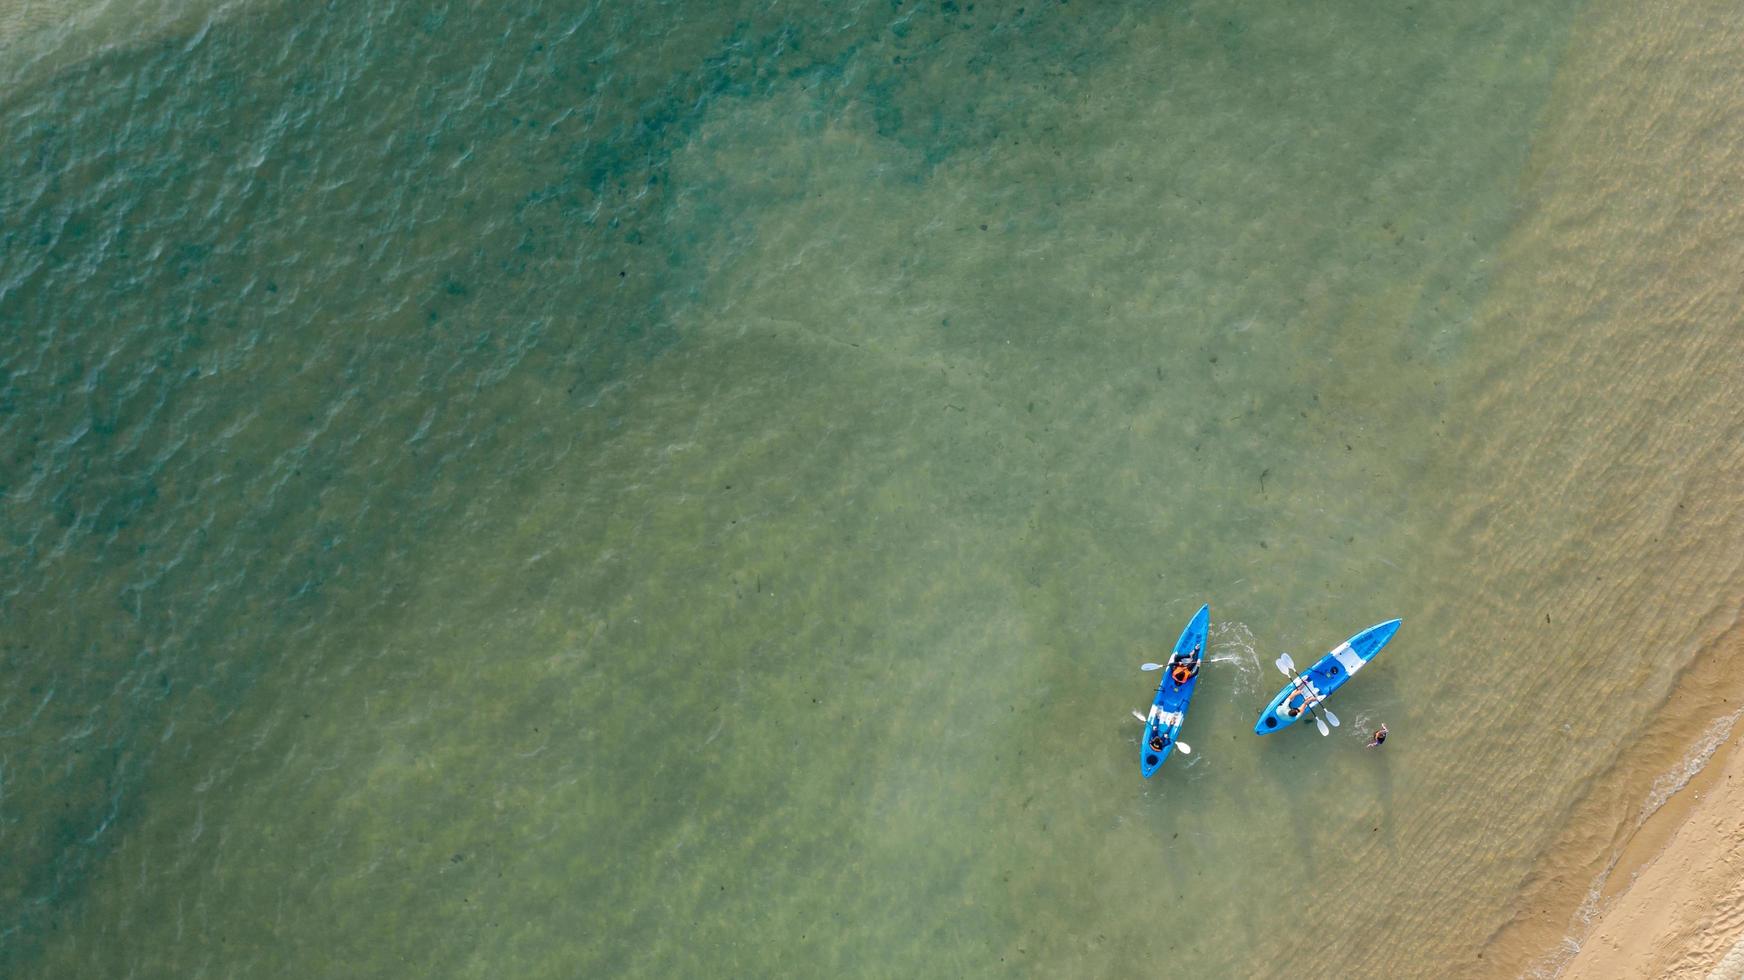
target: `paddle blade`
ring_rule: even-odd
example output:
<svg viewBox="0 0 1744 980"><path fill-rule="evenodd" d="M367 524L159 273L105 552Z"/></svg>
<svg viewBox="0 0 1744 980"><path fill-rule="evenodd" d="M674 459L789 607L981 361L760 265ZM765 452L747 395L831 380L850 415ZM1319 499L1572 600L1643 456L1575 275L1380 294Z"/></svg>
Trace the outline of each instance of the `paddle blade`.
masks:
<svg viewBox="0 0 1744 980"><path fill-rule="evenodd" d="M1183 754L1191 754L1191 749L1188 744L1177 740L1175 744L1176 748Z"/></svg>
<svg viewBox="0 0 1744 980"><path fill-rule="evenodd" d="M1339 719L1329 710L1322 707L1321 712L1330 724L1334 727L1338 727L1340 723Z"/></svg>
<svg viewBox="0 0 1744 980"><path fill-rule="evenodd" d="M1292 659L1288 653L1284 653L1279 656L1275 663L1279 670L1286 675L1291 675L1294 671L1295 667Z"/></svg>
<svg viewBox="0 0 1744 980"><path fill-rule="evenodd" d="M1146 662L1141 665L1141 670L1147 672L1159 670L1163 668L1164 664Z"/></svg>
<svg viewBox="0 0 1744 980"><path fill-rule="evenodd" d="M1314 721L1319 731L1322 736L1329 736L1330 732L1326 722L1322 720L1319 716L1315 716Z"/></svg>
<svg viewBox="0 0 1744 980"><path fill-rule="evenodd" d="M1134 717L1142 723L1146 723L1148 720L1146 716L1135 710L1132 713Z"/></svg>

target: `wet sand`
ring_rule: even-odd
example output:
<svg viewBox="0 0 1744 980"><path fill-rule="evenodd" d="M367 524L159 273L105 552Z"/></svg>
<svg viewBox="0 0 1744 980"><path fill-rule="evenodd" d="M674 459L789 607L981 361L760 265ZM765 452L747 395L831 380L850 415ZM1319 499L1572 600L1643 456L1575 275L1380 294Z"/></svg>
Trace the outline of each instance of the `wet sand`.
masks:
<svg viewBox="0 0 1744 980"><path fill-rule="evenodd" d="M1737 976L1744 972L1744 954L1737 952L1744 937L1744 753L1736 752L1736 737L1727 740L1708 768L1647 823L1629 844L1611 880L1627 883L1615 897L1602 905L1603 911L1561 975L1570 980L1632 976L1677 977ZM1626 876L1620 874L1646 851L1646 861Z"/></svg>
<svg viewBox="0 0 1744 980"><path fill-rule="evenodd" d="M1563 832L1520 893L1512 920L1487 943L1485 962L1491 975L1545 977L1709 976L1744 937L1744 756L1736 750L1744 719L1744 629L1735 624L1708 647L1680 681L1664 708L1570 814ZM1732 954L1732 971L1718 976L1738 976L1744 954Z"/></svg>

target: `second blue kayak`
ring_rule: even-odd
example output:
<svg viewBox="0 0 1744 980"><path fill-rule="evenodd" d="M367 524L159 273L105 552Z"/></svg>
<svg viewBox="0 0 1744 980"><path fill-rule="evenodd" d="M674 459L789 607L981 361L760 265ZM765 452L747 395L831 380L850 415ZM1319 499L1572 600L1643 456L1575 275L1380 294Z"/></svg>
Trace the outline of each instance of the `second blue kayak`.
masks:
<svg viewBox="0 0 1744 980"><path fill-rule="evenodd" d="M1184 629L1174 647L1169 663L1163 665L1163 676L1145 723L1144 737L1141 741L1141 773L1146 778L1152 776L1174 750L1180 729L1197 682L1199 666L1205 649L1209 626L1209 605L1205 604L1196 613Z"/></svg>
<svg viewBox="0 0 1744 980"><path fill-rule="evenodd" d="M1309 709L1317 705L1346 682L1381 650L1399 628L1402 620L1394 619L1370 627L1358 633L1323 657L1307 670L1294 677L1267 706L1256 723L1255 732L1262 735L1282 730L1311 713Z"/></svg>

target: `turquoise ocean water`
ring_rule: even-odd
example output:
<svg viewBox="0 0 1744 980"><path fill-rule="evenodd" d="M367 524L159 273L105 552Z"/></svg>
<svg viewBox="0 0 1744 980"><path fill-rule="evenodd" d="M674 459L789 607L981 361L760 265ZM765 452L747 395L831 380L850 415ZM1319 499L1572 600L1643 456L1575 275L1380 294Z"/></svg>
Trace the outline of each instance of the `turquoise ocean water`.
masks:
<svg viewBox="0 0 1744 980"><path fill-rule="evenodd" d="M1744 66L1700 44L1737 19L1700 4L1667 5L1638 50L1583 44L1624 13L1609 4L1162 3L634 3L155 5L129 29L125 6L60 29L37 8L0 59L0 973L10 976L1108 976L1138 968L1191 976L1472 974L1564 820L1710 640L1736 620L1743 575L1738 223L1715 189L1734 170L1737 103L1711 100ZM1304 663L1363 626L1398 615L1399 637L1337 703L1338 732L1251 736L1283 649ZM1213 607L1212 655L1184 734L1195 750L1141 781L1135 721L1157 679L1144 673L1202 601ZM1384 720L1395 736L1380 753L1360 744Z"/></svg>

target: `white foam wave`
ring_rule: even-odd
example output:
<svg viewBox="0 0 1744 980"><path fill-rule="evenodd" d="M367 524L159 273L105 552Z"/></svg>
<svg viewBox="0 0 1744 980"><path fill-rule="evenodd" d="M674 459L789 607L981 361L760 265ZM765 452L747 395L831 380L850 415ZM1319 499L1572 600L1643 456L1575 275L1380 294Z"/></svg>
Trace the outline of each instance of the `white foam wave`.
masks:
<svg viewBox="0 0 1744 980"><path fill-rule="evenodd" d="M1655 780L1637 818L1637 828L1703 770L1716 750L1726 742L1738 718L1744 714L1744 708L1716 720L1709 725L1680 762Z"/></svg>
<svg viewBox="0 0 1744 980"><path fill-rule="evenodd" d="M1737 721L1744 713L1743 708L1710 723L1679 762L1655 779L1630 830L1631 834L1642 827L1648 819L1704 769L1720 746L1724 745ZM1570 931L1558 946L1528 968L1524 975L1535 978L1555 978L1581 949L1581 940L1603 912L1602 894L1609 877L1615 870L1620 851L1595 878L1571 920ZM1740 941L1710 976L1708 980L1739 980L1744 974L1744 941Z"/></svg>
<svg viewBox="0 0 1744 980"><path fill-rule="evenodd" d="M1254 634L1245 624L1237 621L1218 621L1213 624L1209 634L1208 662L1232 667L1236 676L1235 691L1246 696L1257 689L1263 671Z"/></svg>
<svg viewBox="0 0 1744 980"><path fill-rule="evenodd" d="M1740 939L1721 959L1708 975L1707 980L1739 980L1744 977L1744 939Z"/></svg>

